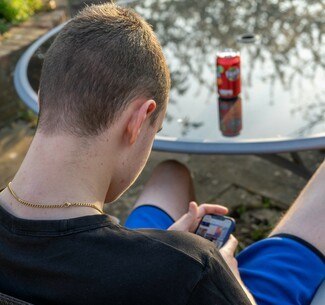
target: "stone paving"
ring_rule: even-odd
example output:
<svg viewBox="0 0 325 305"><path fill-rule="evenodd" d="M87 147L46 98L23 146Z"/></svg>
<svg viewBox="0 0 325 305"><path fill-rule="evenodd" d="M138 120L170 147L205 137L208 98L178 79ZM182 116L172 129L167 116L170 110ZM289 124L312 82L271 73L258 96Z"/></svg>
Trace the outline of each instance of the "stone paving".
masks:
<svg viewBox="0 0 325 305"><path fill-rule="evenodd" d="M306 183L306 180L296 176L289 171L272 164L256 156L232 156L216 155L212 156L202 155L178 154L157 152L153 152L143 172L135 183L119 200L107 207L106 211L121 219L122 224L142 189L145 182L149 177L155 165L164 160L175 159L186 164L192 172L198 203L206 202L223 204L230 208L230 214L237 220L237 235L240 240L240 246L244 247L248 244L265 236L281 215L290 205ZM29 122L17 121L0 129L0 187L3 188L13 177L23 159L32 140L34 130ZM324 158L324 152L316 151L307 151L300 154L309 170L314 171Z"/></svg>
<svg viewBox="0 0 325 305"><path fill-rule="evenodd" d="M12 119L18 117L20 112L24 111L18 96L15 91L12 78L17 61L29 45L34 41L46 33L54 27L67 20L67 4L66 0L56 0L57 5L56 10L41 12L33 16L28 20L22 23L12 26L9 31L0 36L0 126L2 126Z"/></svg>
<svg viewBox="0 0 325 305"><path fill-rule="evenodd" d="M230 209L230 215L236 218L237 226L236 234L240 242L240 249L254 241L263 238L297 196L306 183L304 179L259 157L250 155L235 156L215 155L211 156L205 155L177 154L157 152L153 152L143 172L133 186L116 202L107 207L106 211L121 219L122 224L142 189L152 170L159 162L169 159L175 159L186 164L192 172L198 203L206 202L224 204ZM30 121L17 120L3 126L0 130L0 188L4 188L13 177L24 157L33 138L34 130ZM318 151L307 151L299 154L308 169L313 172L324 158L324 152ZM90 2L90 0L70 0L69 13L73 14L80 8L80 4ZM61 8L61 12L65 10L66 0L57 1ZM290 158L288 154L283 154L285 158ZM61 15L54 17L60 19ZM43 23L45 27L46 16Z"/></svg>

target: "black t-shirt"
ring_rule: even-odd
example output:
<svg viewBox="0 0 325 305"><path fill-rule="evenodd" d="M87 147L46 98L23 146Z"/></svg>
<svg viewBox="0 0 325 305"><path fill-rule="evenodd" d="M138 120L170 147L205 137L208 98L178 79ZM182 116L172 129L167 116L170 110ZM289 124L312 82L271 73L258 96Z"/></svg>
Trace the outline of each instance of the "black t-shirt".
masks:
<svg viewBox="0 0 325 305"><path fill-rule="evenodd" d="M68 304L157 305L220 305L229 304L244 305L250 302L223 259L213 244L193 234L173 231L147 230L130 230L116 224L106 215L89 216L65 220L46 221L40 220L26 220L14 217L0 207L0 291L35 304Z"/></svg>

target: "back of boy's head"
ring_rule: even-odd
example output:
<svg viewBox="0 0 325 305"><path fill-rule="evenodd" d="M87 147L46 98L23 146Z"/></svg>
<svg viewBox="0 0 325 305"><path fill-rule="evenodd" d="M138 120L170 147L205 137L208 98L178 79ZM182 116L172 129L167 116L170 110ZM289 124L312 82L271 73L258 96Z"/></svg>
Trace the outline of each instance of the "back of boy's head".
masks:
<svg viewBox="0 0 325 305"><path fill-rule="evenodd" d="M170 85L169 72L159 43L150 26L138 15L130 9L119 7L113 4L104 4L98 6L94 5L86 8L68 23L61 31L46 54L42 70L39 95L40 103L40 114L38 130L47 135L66 133L77 136L85 137L99 134L117 120L120 114L133 99L140 98L154 99L158 105L150 120L153 124L161 110L166 107Z"/></svg>

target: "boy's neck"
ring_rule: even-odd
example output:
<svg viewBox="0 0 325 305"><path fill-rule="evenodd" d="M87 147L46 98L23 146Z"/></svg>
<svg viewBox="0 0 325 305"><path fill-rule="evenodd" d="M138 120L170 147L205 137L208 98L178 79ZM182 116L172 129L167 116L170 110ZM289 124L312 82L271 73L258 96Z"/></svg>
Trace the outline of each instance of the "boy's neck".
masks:
<svg viewBox="0 0 325 305"><path fill-rule="evenodd" d="M106 148L106 158L104 158L101 149L101 142L92 140L90 144L75 138L64 136L45 136L39 133L36 133L30 148L21 166L12 182L12 187L17 195L22 199L33 203L46 204L61 204L65 202L78 202L94 204L102 209L107 191L110 185L111 177L114 171L114 153L109 153ZM20 203L6 189L0 196L5 208L17 216L25 216L22 218L37 219L48 218L46 219L68 218L94 214L100 213L92 208L77 207L52 209L44 209L27 207Z"/></svg>

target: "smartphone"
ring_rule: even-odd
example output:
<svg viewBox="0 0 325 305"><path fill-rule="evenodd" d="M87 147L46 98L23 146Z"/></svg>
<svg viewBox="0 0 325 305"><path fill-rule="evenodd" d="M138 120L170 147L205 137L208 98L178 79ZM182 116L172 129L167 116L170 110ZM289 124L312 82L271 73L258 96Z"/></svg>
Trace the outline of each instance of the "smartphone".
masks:
<svg viewBox="0 0 325 305"><path fill-rule="evenodd" d="M214 215L206 214L202 219L198 227L195 232L196 234L201 236L215 243L219 249L225 244L228 239L230 235L235 229L235 220L232 218L220 215Z"/></svg>

